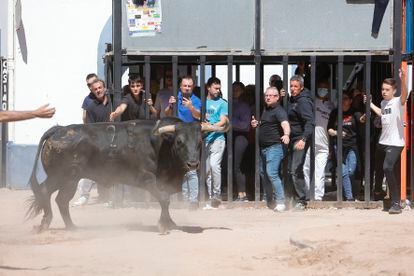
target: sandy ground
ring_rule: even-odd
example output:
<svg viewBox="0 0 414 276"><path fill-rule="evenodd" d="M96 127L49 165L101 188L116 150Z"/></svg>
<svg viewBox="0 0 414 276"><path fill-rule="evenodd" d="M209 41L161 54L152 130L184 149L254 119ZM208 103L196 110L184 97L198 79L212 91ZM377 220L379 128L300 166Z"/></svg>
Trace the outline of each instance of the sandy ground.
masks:
<svg viewBox="0 0 414 276"><path fill-rule="evenodd" d="M25 201L32 192L0 189L0 275L254 275L414 275L414 211L406 211L401 215L391 216L379 209L369 210L339 209L309 210L302 212L292 212L276 213L267 209L244 208L190 211L182 209L171 209L172 217L180 228L167 235L158 234L156 226L159 215L159 209L143 209L133 208L109 209L100 204L92 204L82 207L71 207L72 217L80 229L70 232L63 230L63 222L53 201L55 218L50 230L41 234L31 234L32 227L40 222L41 217L25 222Z"/></svg>

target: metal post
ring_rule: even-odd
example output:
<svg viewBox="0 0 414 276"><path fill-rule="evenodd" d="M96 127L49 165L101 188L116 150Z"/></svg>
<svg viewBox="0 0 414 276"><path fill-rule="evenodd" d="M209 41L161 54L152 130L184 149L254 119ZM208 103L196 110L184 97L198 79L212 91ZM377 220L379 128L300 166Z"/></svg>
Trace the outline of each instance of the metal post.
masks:
<svg viewBox="0 0 414 276"><path fill-rule="evenodd" d="M172 59L172 63L173 81L173 95L176 99L177 98L178 90L178 56L173 56ZM173 114L175 114L175 116L178 116L177 111L178 113L178 110L177 105L174 105L173 108Z"/></svg>
<svg viewBox="0 0 414 276"><path fill-rule="evenodd" d="M147 100L151 98L150 88L151 78L151 71L150 56L145 56L144 59L145 64L144 68L145 66L144 72L145 70L145 91L144 100ZM144 104L145 114L145 118L149 120L150 116L148 105L146 103L142 103Z"/></svg>
<svg viewBox="0 0 414 276"><path fill-rule="evenodd" d="M255 43L254 47L255 51L255 84L256 82L255 91L255 111L256 119L260 121L260 104L262 87L261 78L261 30L261 0L255 0ZM259 160L260 156L259 141L259 130L257 127L255 134L255 205L257 206L260 200L260 173ZM268 195L269 197L272 195Z"/></svg>
<svg viewBox="0 0 414 276"><path fill-rule="evenodd" d="M112 105L115 109L121 102L122 86L122 3L123 1L112 0L112 9L113 13L112 18L112 26L113 53L113 100ZM112 194L114 205L115 207L122 206L123 198L124 194L122 185L118 184L113 184L112 189ZM119 116L116 120L117 121L121 120Z"/></svg>
<svg viewBox="0 0 414 276"><path fill-rule="evenodd" d="M118 106L121 100L122 86L121 77L122 79L122 1L113 0L112 3L113 16L112 14L113 34L113 85L114 101L113 103L114 107Z"/></svg>
<svg viewBox="0 0 414 276"><path fill-rule="evenodd" d="M289 84L288 75L288 56L283 56L283 78L284 88L286 92L286 95L288 95L288 91L287 93L288 87L288 82ZM283 106L286 111L287 111L288 107L288 97L286 96L284 97L283 98Z"/></svg>
<svg viewBox="0 0 414 276"><path fill-rule="evenodd" d="M394 5L393 27L393 73L394 79L398 80L398 71L401 65L401 59L402 43L401 39L402 31L402 1L400 0L394 0L393 7ZM394 96L398 96L400 95L401 87L401 82L397 80L397 92L399 94Z"/></svg>
<svg viewBox="0 0 414 276"><path fill-rule="evenodd" d="M365 89L367 98L367 102L365 106L365 114L366 118L365 125L365 154L364 181L365 185L364 190L364 196L365 202L368 206L370 199L370 187L371 189L370 180L370 155L371 157L370 151L371 147L370 143L371 117L371 112L370 108L371 98L371 56L366 56L365 75Z"/></svg>
<svg viewBox="0 0 414 276"><path fill-rule="evenodd" d="M200 202L204 202L205 201L206 189L206 147L204 142L202 143L201 152L200 173L199 186L199 190ZM205 74L206 56L200 56L200 91L201 103L201 108L200 112L201 116L200 120L203 122L205 118L205 105L206 101L205 90Z"/></svg>
<svg viewBox="0 0 414 276"><path fill-rule="evenodd" d="M337 180L337 201L342 204L342 196L343 198L342 191L343 187L342 174L343 165L342 164L343 160L342 155L343 151L342 146L342 140L343 116L342 99L343 93L342 89L343 79L343 71L344 56L338 56L338 85L337 83L338 91L338 118L337 125L338 123L337 132L337 168L336 172Z"/></svg>
<svg viewBox="0 0 414 276"><path fill-rule="evenodd" d="M233 130L231 127L227 134L227 154L228 152L227 160L228 164L227 169L228 167L227 178L227 192L228 202L232 202L233 198ZM228 116L230 120L233 118L233 91L232 87L233 79L233 56L227 56L228 68L228 77L227 75L228 83Z"/></svg>
<svg viewBox="0 0 414 276"><path fill-rule="evenodd" d="M411 151L411 156L413 156L414 154L414 104L414 95L412 90L411 93L411 121L411 136L410 134L411 139L410 144ZM411 196L411 200L414 200L414 161L412 157L410 161L411 166L410 173L410 184ZM412 63L411 61L412 67L412 84L414 84L414 55L412 55ZM413 13L413 24L414 22L414 11Z"/></svg>
<svg viewBox="0 0 414 276"><path fill-rule="evenodd" d="M7 154L8 132L8 123L2 123L1 126L1 178L0 187L6 187L7 183ZM8 80L7 59L0 57L0 75L1 77L0 86L1 106L1 110L8 110Z"/></svg>
<svg viewBox="0 0 414 276"><path fill-rule="evenodd" d="M310 151L310 200L313 201L315 200L315 128L313 128L312 139L311 138ZM313 103L313 120L315 123L315 117L316 109L315 102L316 80L316 56L311 56L311 92Z"/></svg>
<svg viewBox="0 0 414 276"><path fill-rule="evenodd" d="M257 205L260 200L260 169L259 165L260 161L259 134L259 128L256 128L255 135L255 204ZM261 90L260 76L261 62L261 57L256 55L255 60L255 84L256 82L255 91L255 108L256 120L260 121L260 112ZM269 197L272 195L266 195Z"/></svg>

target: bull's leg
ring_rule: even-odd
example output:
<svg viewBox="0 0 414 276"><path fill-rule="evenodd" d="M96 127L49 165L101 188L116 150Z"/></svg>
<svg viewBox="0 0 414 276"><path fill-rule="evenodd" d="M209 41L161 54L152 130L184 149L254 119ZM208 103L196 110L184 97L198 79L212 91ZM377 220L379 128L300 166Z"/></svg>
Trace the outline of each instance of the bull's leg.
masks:
<svg viewBox="0 0 414 276"><path fill-rule="evenodd" d="M160 202L161 210L161 214L158 226L159 230L161 233L165 233L169 231L169 230L176 229L177 225L175 223L172 219L169 212L169 207L170 201L169 196L166 192L161 192L161 197L159 201Z"/></svg>
<svg viewBox="0 0 414 276"><path fill-rule="evenodd" d="M73 198L77 188L77 182L73 181L66 181L61 189L60 189L58 194L55 200L59 208L60 213L65 224L66 229L67 229L71 230L76 228L72 221L69 210L69 201Z"/></svg>
<svg viewBox="0 0 414 276"><path fill-rule="evenodd" d="M145 179L144 185L145 189L151 193L159 202L161 207L161 215L159 220L158 225L159 232L164 234L168 232L168 231L172 229L176 229L177 227L175 223L172 219L169 212L170 196L166 191L160 190L155 182L155 178L153 174L148 173L148 175Z"/></svg>
<svg viewBox="0 0 414 276"><path fill-rule="evenodd" d="M38 226L34 226L34 231L38 233L40 233L48 229L51 223L53 216L53 214L50 201L51 195L54 191L49 181L45 181L45 182L41 184L40 193L41 191L41 204L40 202L41 208L42 208L44 213L41 222L42 223Z"/></svg>

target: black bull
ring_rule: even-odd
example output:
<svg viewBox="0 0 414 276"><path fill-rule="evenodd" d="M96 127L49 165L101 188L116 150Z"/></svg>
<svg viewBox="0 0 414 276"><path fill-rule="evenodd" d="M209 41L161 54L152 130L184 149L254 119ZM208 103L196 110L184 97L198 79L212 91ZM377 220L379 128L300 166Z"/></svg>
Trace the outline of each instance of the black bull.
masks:
<svg viewBox="0 0 414 276"><path fill-rule="evenodd" d="M52 213L50 200L51 194L57 191L56 202L67 229L75 227L71 219L69 211L69 202L73 197L76 191L78 181L82 178L92 179L101 185L109 186L115 183L119 183L139 187L147 190L159 201L161 208L161 214L158 226L160 231L164 232L176 226L169 214L169 195L180 191L183 178L186 172L198 167L203 132L214 131L226 132L229 126L221 127L206 125L201 126L197 123L185 123L175 118L165 118L159 121L140 120L117 123L101 123L81 125L56 126L48 130L42 137L40 141L30 182L34 195L33 201L28 212L28 217L34 217L44 211L41 223L36 230L41 231L47 230L52 220ZM39 185L36 175L39 160L39 156L47 176L46 180Z"/></svg>

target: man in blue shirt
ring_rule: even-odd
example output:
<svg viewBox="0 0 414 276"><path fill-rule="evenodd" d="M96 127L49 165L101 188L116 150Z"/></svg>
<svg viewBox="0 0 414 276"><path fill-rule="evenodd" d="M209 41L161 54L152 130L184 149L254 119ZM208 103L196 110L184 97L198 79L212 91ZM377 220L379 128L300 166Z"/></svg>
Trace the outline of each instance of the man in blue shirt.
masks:
<svg viewBox="0 0 414 276"><path fill-rule="evenodd" d="M166 116L173 116L173 108L174 104L177 104L177 117L185 122L190 122L199 121L200 118L201 102L199 98L193 94L194 82L191 76L186 76L182 78L180 84L180 88L177 95L177 99L173 96L170 97L169 102L169 106L165 110ZM197 172L195 169L186 173L184 177L182 188L183 199L189 201L190 201L190 209L198 209L198 193L199 187Z"/></svg>
<svg viewBox="0 0 414 276"><path fill-rule="evenodd" d="M221 204L221 163L225 147L225 137L223 132L210 132L205 140L207 156L206 165L207 185L210 201L211 199L211 207L216 208ZM208 93L206 104L206 119L207 123L220 127L225 126L228 122L228 103L220 97L221 93L221 83L219 79L215 77L210 77L206 85Z"/></svg>

